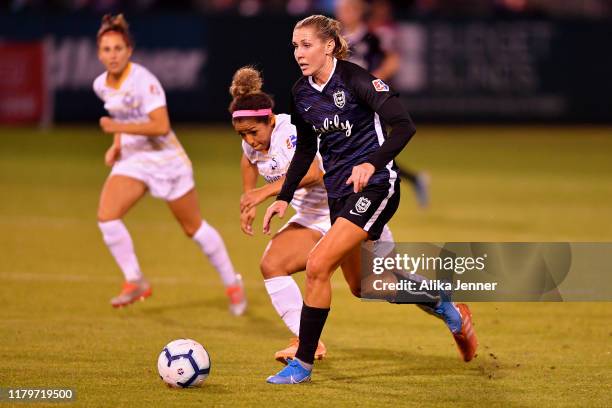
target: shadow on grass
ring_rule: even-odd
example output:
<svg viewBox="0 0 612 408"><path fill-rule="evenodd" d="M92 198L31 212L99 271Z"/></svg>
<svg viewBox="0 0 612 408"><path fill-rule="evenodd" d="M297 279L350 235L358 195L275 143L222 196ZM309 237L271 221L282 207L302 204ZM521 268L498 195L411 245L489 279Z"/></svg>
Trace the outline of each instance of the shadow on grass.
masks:
<svg viewBox="0 0 612 408"><path fill-rule="evenodd" d="M252 309L248 308L244 316L233 316L229 313L225 298L221 299L215 299L191 301L155 306L147 306L134 311L133 317L137 319L144 318L167 327L172 326L181 327L185 326L185 312L195 319L201 318L207 329L228 331L228 333L242 336L246 333L257 333L257 338L272 339L283 341L291 335L282 322L273 312L259 308L259 304L254 304ZM215 319L206 320L206 313L215 313ZM219 319L219 315L226 316Z"/></svg>
<svg viewBox="0 0 612 408"><path fill-rule="evenodd" d="M504 397L518 391L496 381L500 377L490 374L502 368L497 362L485 357L477 358L469 363L464 363L456 356L434 356L408 350L394 350L365 347L349 347L330 344L330 349L337 353L316 364L314 379L317 386L331 390L352 389L357 393L367 394L367 398L380 398L381 402L386 401L401 402L400 397L420 395L417 399L422 401L424 396L431 395L430 403L452 402L459 399L463 402L470 401L476 402L480 405L509 406L514 405ZM471 390L469 395L452 391L457 388Z"/></svg>

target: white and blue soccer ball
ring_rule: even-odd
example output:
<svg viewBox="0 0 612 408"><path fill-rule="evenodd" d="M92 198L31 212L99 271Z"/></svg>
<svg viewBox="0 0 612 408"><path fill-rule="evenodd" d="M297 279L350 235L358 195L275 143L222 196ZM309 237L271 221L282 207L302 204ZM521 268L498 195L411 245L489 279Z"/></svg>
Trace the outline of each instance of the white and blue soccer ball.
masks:
<svg viewBox="0 0 612 408"><path fill-rule="evenodd" d="M158 358L158 371L161 378L168 386L175 388L184 388L201 386L210 373L210 358L208 353L200 343L191 339L178 339L167 344L161 352Z"/></svg>

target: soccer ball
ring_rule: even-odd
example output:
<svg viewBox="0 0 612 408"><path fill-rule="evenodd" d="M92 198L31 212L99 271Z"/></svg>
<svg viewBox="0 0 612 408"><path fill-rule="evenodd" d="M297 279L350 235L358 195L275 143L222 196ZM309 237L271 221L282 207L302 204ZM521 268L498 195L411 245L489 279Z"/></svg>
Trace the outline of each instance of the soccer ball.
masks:
<svg viewBox="0 0 612 408"><path fill-rule="evenodd" d="M201 344L191 339L178 339L167 344L161 352L158 358L158 371L161 378L168 386L175 388L183 388L200 386L208 376L210 371L210 359L208 353Z"/></svg>

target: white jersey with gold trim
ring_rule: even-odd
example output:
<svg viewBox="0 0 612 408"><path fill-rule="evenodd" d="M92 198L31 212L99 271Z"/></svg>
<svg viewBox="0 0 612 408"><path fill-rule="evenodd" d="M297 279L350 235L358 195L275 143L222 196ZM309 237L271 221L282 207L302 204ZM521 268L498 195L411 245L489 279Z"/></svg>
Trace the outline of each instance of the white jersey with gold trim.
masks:
<svg viewBox="0 0 612 408"><path fill-rule="evenodd" d="M274 128L271 135L270 147L267 153L256 151L243 141L242 146L245 157L253 164L257 165L259 174L269 183L274 182L285 176L294 154L297 140L297 132L295 127L291 122L290 114L277 114ZM298 214L309 214L320 216L329 217L329 212L326 189L321 183L320 185L301 188L296 191L291 204ZM316 156L320 164L320 156Z"/></svg>
<svg viewBox="0 0 612 408"><path fill-rule="evenodd" d="M125 123L142 123L150 120L148 115L156 109L166 106L166 100L164 90L156 77L144 67L136 63L131 62L127 69L129 70L126 76L117 89L106 84L107 71L96 78L93 84L93 88L98 97L104 102L104 107L112 118L118 122ZM121 158L118 163L127 162L141 170L154 172L158 174L162 173L169 177L185 172L185 166L191 167L191 163L172 130L167 135L154 137L125 133L121 134Z"/></svg>

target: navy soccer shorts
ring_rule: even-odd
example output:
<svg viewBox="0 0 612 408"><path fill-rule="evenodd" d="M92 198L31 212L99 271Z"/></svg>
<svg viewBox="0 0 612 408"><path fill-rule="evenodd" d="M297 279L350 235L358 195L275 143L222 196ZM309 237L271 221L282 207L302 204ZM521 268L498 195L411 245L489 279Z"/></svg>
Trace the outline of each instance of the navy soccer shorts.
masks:
<svg viewBox="0 0 612 408"><path fill-rule="evenodd" d="M399 205L400 199L400 179L398 178L392 183L384 183L368 185L359 193L352 193L340 198L329 198L328 200L330 211L330 215L332 226L338 217L344 218L361 228L368 233L370 240L378 240L384 227L389 221L396 211Z"/></svg>

